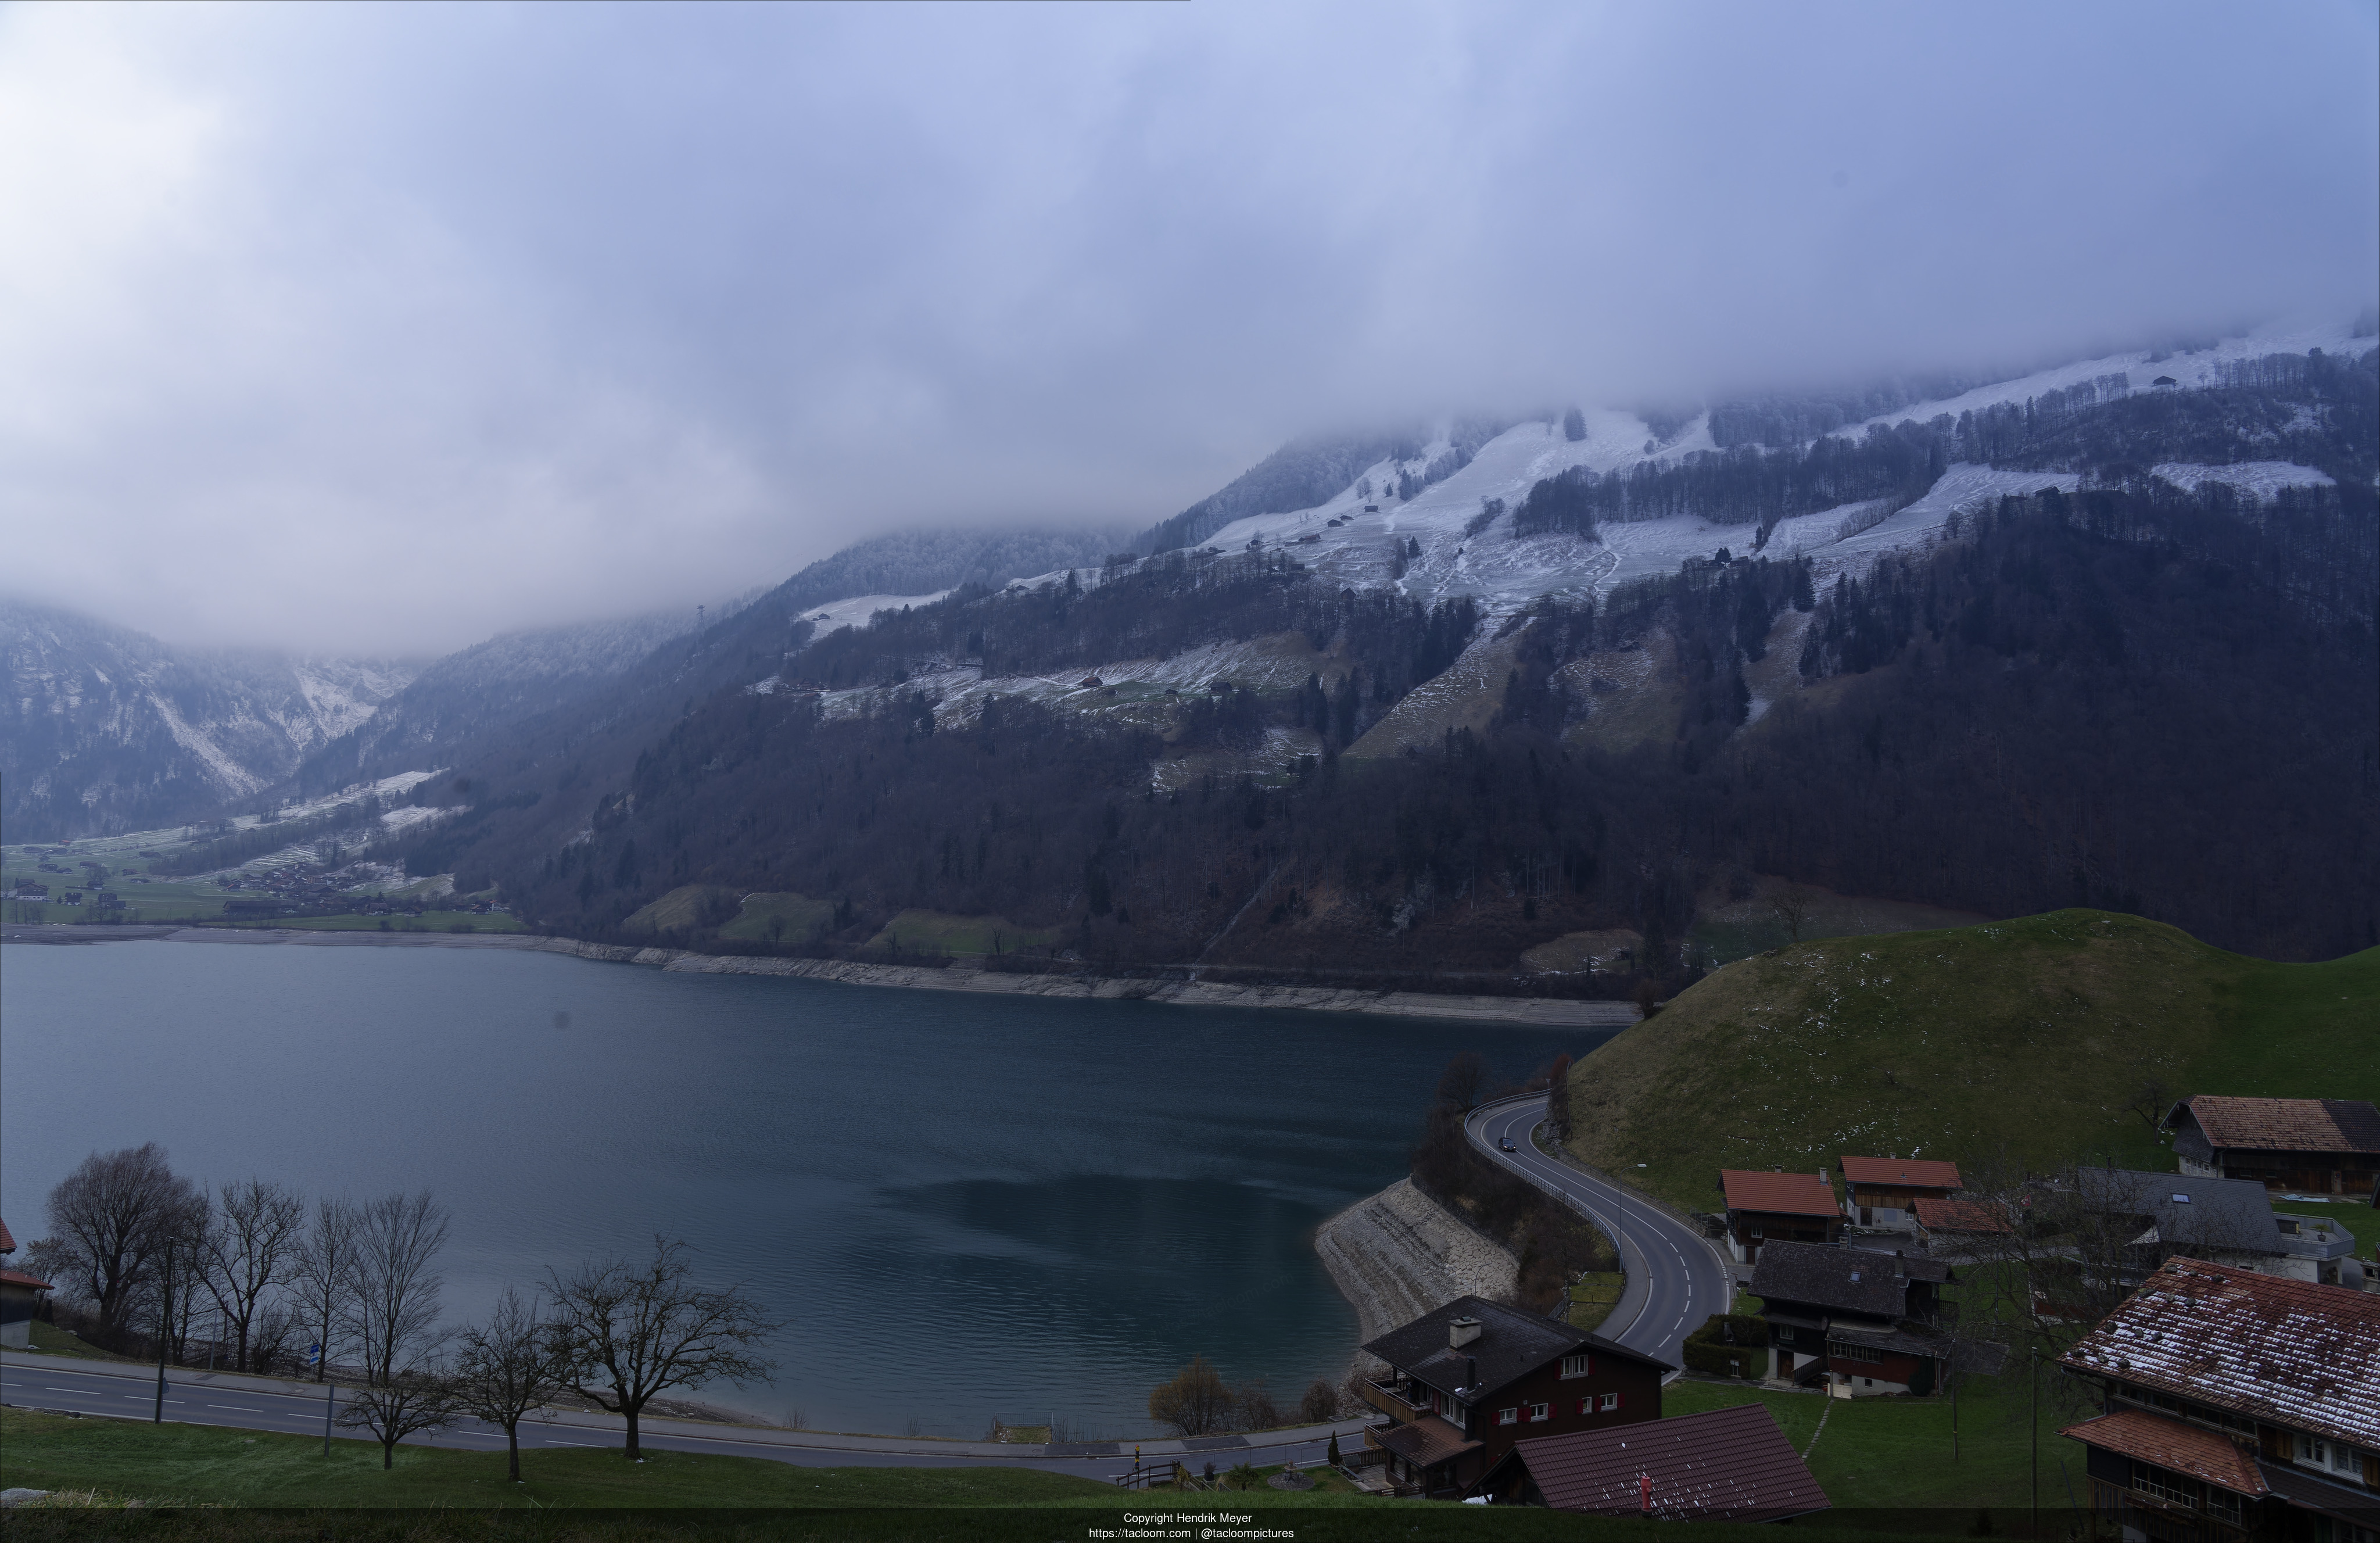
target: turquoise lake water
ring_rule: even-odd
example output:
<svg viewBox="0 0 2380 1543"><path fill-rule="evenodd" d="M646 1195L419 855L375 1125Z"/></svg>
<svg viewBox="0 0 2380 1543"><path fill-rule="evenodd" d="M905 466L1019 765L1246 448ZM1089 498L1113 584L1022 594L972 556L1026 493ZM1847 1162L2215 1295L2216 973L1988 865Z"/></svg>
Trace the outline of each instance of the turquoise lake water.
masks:
<svg viewBox="0 0 2380 1543"><path fill-rule="evenodd" d="M1261 1377L1288 1403L1315 1377L1344 1374L1356 1324L1309 1246L1321 1219L1399 1176L1439 1068L1466 1048L1512 1077L1608 1039L1605 1030L1546 1030L1391 1018L990 997L650 970L516 951L137 942L0 948L0 1211L21 1244L42 1234L47 1190L89 1151L159 1140L179 1172L213 1181L258 1173L313 1191L359 1196L427 1187L455 1214L443 1270L449 1317L471 1316L503 1287L596 1255L649 1250L656 1232L687 1240L707 1281L745 1282L784 1324L771 1384L698 1396L820 1428L979 1438L994 1416L1115 1437L1145 1432L1147 1391L1201 1352L1234 1380Z"/></svg>

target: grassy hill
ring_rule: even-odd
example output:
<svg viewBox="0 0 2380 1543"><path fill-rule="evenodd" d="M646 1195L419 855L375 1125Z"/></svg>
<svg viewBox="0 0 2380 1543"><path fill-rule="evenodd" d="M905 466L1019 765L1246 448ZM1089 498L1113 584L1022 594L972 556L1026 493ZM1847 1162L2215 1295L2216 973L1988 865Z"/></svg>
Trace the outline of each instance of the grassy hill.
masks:
<svg viewBox="0 0 2380 1543"><path fill-rule="evenodd" d="M2089 1155L2170 1170L2173 1159L2129 1103L2148 1078L2172 1092L2380 1100L2380 949L2317 964L2276 964L2216 950L2171 927L2107 911L2071 910L1955 929L1839 939L1775 950L1717 971L1574 1067L1574 1151L1595 1166L1630 1173L1664 1198L1702 1210L1718 1209L1719 1168L1833 1169L1845 1153L2015 1161L2038 1168Z"/></svg>

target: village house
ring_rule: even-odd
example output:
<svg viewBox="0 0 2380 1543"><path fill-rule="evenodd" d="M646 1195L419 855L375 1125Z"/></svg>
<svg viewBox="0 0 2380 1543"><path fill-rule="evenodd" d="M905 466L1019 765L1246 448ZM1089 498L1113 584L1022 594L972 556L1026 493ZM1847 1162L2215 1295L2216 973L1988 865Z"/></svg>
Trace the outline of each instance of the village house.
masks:
<svg viewBox="0 0 2380 1543"><path fill-rule="evenodd" d="M1829 1244L1839 1240L1845 1221L1824 1171L1815 1173L1722 1170L1720 1175L1725 1203L1726 1232L1731 1255L1740 1263L1755 1263L1763 1243L1771 1240Z"/></svg>
<svg viewBox="0 0 2380 1543"><path fill-rule="evenodd" d="M24 1349L30 1347L31 1323L37 1315L43 1295L54 1289L52 1284L35 1276L0 1266L0 1347ZM17 1245L4 1221L0 1221L0 1260L15 1253Z"/></svg>
<svg viewBox="0 0 2380 1543"><path fill-rule="evenodd" d="M1999 1206L1961 1197L1919 1197L1914 1203L1913 1214L1917 1237L1929 1247L1938 1245L1954 1247L1981 1238L2008 1233L2011 1229Z"/></svg>
<svg viewBox="0 0 2380 1543"><path fill-rule="evenodd" d="M2104 1412L2063 1431L2085 1447L2090 1506L2129 1537L2164 1543L2223 1543L2268 1537L2371 1543L2380 1518L2380 1298L2342 1288L2269 1276L2218 1263L2176 1257L2059 1359L2064 1370L2095 1385Z"/></svg>
<svg viewBox="0 0 2380 1543"><path fill-rule="evenodd" d="M1384 1454L1390 1478L1400 1488L1433 1495L1462 1494L1471 1489L1524 1438L1645 1422L1659 1418L1661 1378L1672 1369L1668 1364L1555 1320L1469 1294L1367 1343L1362 1349L1388 1369L1359 1383L1365 1400L1389 1418L1366 1430L1366 1448Z"/></svg>
<svg viewBox="0 0 2380 1543"><path fill-rule="evenodd" d="M1996 1365L2001 1351L1998 1346L1956 1346L1946 1326L1955 1314L1941 1294L1956 1278L1947 1263L1870 1249L1773 1241L1762 1252L1746 1289L1760 1299L1770 1344L1769 1381L1825 1389L1835 1397L1933 1392L1956 1355Z"/></svg>
<svg viewBox="0 0 2380 1543"><path fill-rule="evenodd" d="M2085 1169L2077 1177L2084 1205L2095 1213L2123 1219L2125 1226L2140 1229L2124 1248L2125 1284L2145 1279L2168 1256L2178 1253L2308 1282L2361 1288L2364 1282L2364 1267L2353 1257L2354 1237L2325 1218L2274 1212L2265 1186L2254 1181L2131 1171Z"/></svg>
<svg viewBox="0 0 2380 1543"><path fill-rule="evenodd" d="M1847 1220L1861 1226L1905 1232L1913 1224L1916 1203L1922 1198L1944 1198L1963 1188L1956 1164L1946 1160L1845 1156L1840 1160L1845 1189L1842 1209Z"/></svg>
<svg viewBox="0 0 2380 1543"><path fill-rule="evenodd" d="M2195 1176L2255 1180L2271 1189L2290 1192L2362 1197L2380 1182L2380 1109L2363 1100L2228 1097L2199 1095L2176 1102L2162 1124L2174 1133L2174 1148L2181 1172Z"/></svg>
<svg viewBox="0 0 2380 1543"><path fill-rule="evenodd" d="M1520 1440L1478 1488L1500 1503L1533 1504L1593 1515L1649 1517L1663 1520L1774 1522L1828 1509L1828 1499L1765 1405L1751 1404L1621 1427Z"/></svg>

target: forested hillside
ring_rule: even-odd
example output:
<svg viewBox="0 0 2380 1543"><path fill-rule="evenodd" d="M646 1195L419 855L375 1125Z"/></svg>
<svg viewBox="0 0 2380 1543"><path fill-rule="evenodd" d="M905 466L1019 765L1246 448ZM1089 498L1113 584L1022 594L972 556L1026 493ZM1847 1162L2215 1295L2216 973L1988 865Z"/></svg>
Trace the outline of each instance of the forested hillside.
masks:
<svg viewBox="0 0 2380 1543"><path fill-rule="evenodd" d="M2087 903L2142 912L2225 946L2277 958L2328 957L2374 939L2375 676L2372 496L2358 486L2298 491L2267 505L2144 479L2130 486L2002 501L1942 545L1814 592L1805 562L1737 557L1620 590L1600 605L1544 603L1488 627L1462 611L1324 588L1286 557L1145 564L1037 594L965 595L765 657L766 621L703 640L672 683L647 682L649 735L557 722L427 795L471 810L421 836L414 866L501 885L540 925L599 937L670 888L805 893L832 903L833 926L778 946L852 947L911 907L1062 929L1070 952L1104 966L1212 964L1333 974L1509 971L1521 949L1572 929L1629 926L1670 975L1698 893L1763 873L2005 916ZM1303 637L1318 663L1303 687L1260 690L1220 678L1193 696L1087 712L995 698L966 718L943 711L911 672L971 656L1041 672L1270 632ZM1354 738L1464 651L1500 639L1512 661L1488 725L1387 758L1342 756ZM1674 691L1674 734L1616 749L1597 740L1597 668L1659 646ZM1288 733L1311 750L1280 773L1152 786L1158 759ZM879 710L857 711L800 684L871 686ZM1771 682L1785 675L1755 722L1747 673Z"/></svg>

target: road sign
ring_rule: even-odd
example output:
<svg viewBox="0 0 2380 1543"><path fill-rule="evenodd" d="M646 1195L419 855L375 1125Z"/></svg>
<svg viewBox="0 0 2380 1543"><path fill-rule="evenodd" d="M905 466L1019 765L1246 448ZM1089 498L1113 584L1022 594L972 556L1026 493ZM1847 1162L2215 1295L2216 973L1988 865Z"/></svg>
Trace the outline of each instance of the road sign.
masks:
<svg viewBox="0 0 2380 1543"><path fill-rule="evenodd" d="M311 1365L317 1363L321 1360L322 1348L320 1343L312 1343L308 1348L308 1364Z"/></svg>

